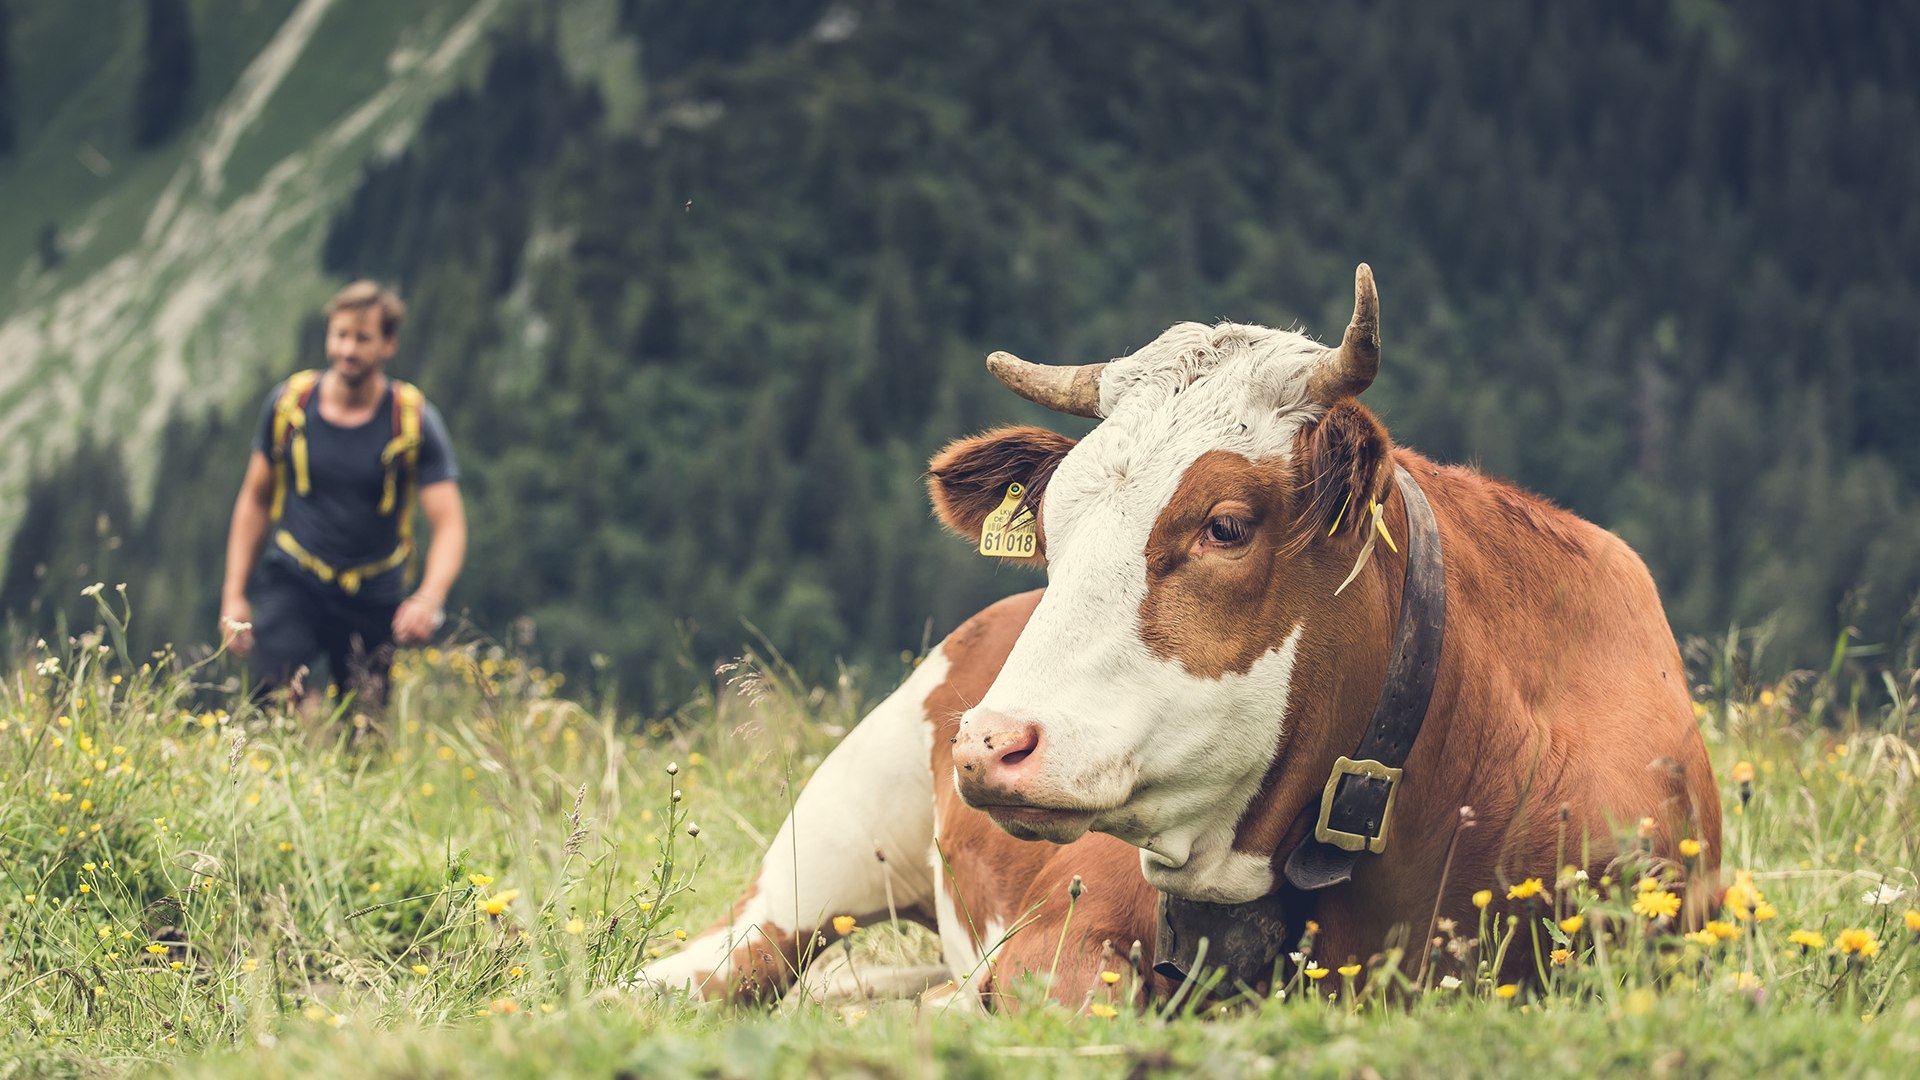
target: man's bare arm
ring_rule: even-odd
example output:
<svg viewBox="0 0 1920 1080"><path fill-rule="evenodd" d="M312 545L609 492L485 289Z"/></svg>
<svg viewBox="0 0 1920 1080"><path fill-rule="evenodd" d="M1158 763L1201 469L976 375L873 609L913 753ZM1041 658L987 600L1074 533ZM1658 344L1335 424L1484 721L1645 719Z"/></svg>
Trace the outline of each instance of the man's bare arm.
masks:
<svg viewBox="0 0 1920 1080"><path fill-rule="evenodd" d="M269 530L273 482L272 469L266 455L256 450L252 454L235 503L229 530L225 574L222 587L220 629L222 639L236 655L245 656L252 648L252 633L238 628L250 625L252 617L246 587Z"/></svg>
<svg viewBox="0 0 1920 1080"><path fill-rule="evenodd" d="M402 602L393 619L394 639L403 645L425 641L443 621L446 597L463 566L467 543L467 533L463 502L457 482L449 480L428 485L420 489L420 502L432 534L420 586Z"/></svg>

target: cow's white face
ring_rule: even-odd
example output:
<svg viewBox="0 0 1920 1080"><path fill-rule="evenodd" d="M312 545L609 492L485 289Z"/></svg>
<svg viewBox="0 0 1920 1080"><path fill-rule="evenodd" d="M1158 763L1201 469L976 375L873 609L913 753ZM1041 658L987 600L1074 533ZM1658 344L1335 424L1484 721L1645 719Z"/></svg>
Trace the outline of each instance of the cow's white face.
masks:
<svg viewBox="0 0 1920 1080"><path fill-rule="evenodd" d="M1314 628L1295 612L1253 626L1222 610L1220 632L1234 635L1243 658L1227 666L1197 659L1181 643L1209 637L1207 602L1237 603L1231 587L1209 600L1206 576L1181 579L1189 595L1175 604L1150 596L1164 577L1250 553L1233 545L1236 523L1272 534L1278 494L1253 490L1284 476L1303 425L1318 420L1325 408L1308 400L1308 380L1327 349L1299 334L1254 326L1178 324L1134 355L1108 365L1101 379L1102 423L1060 460L1043 492L1042 517L1050 585L986 698L962 717L955 777L962 795L1018 837L1066 842L1093 828L1141 847L1145 876L1159 890L1213 902L1240 902L1266 894L1275 884L1267 855L1234 851L1235 828L1281 749L1300 643ZM1287 562L1264 562L1284 574Z"/></svg>

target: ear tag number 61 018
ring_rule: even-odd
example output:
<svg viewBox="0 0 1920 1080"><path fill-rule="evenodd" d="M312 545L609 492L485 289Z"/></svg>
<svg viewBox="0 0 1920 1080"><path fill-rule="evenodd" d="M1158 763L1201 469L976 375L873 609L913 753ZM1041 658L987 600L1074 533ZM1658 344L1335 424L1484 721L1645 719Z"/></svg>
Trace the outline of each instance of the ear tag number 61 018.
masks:
<svg viewBox="0 0 1920 1080"><path fill-rule="evenodd" d="M984 521L978 550L981 555L1005 558L1028 558L1037 553L1037 519L1030 509L1021 510L1020 503L1025 490L1022 484L1015 482L1010 484L1001 504L988 515Z"/></svg>

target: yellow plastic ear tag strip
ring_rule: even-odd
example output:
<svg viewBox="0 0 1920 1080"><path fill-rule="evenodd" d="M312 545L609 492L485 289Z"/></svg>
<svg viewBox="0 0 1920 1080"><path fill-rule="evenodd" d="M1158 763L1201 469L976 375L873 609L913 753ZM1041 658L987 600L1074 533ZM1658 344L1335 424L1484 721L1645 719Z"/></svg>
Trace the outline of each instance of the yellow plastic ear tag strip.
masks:
<svg viewBox="0 0 1920 1080"><path fill-rule="evenodd" d="M1001 504L988 515L983 524L978 550L981 555L1005 558L1028 558L1037 553L1037 520L1031 511L1021 511L1019 505L1025 490L1021 483L1010 483Z"/></svg>
<svg viewBox="0 0 1920 1080"><path fill-rule="evenodd" d="M1339 595L1354 581L1370 559L1377 540L1384 539L1388 547L1397 554L1398 549L1385 524L1383 517L1383 507L1375 500L1370 500L1370 509L1373 531L1369 533L1366 541L1351 571L1336 590L1335 595Z"/></svg>

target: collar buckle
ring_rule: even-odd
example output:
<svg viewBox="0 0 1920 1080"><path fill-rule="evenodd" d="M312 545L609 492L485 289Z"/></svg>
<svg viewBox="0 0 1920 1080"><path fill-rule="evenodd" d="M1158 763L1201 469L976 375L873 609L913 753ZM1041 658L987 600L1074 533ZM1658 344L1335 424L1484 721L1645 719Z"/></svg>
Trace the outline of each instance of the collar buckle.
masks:
<svg viewBox="0 0 1920 1080"><path fill-rule="evenodd" d="M1356 760L1342 755L1335 763L1324 790L1314 834L1316 840L1349 852L1383 853L1386 846L1386 830L1402 770L1372 759ZM1342 781L1351 777L1363 789L1353 792L1352 805L1368 807L1378 805L1378 813L1343 814L1341 824L1356 826L1353 830L1337 828L1331 823L1343 788Z"/></svg>

